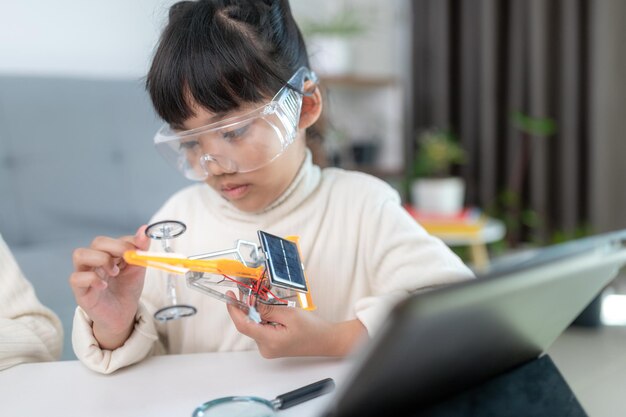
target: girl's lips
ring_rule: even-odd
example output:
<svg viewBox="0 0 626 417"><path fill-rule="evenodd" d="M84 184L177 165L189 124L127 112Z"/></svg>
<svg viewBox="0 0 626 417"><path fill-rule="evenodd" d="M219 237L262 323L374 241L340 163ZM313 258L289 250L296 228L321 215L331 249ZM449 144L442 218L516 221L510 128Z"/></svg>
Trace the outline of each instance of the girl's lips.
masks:
<svg viewBox="0 0 626 417"><path fill-rule="evenodd" d="M249 186L248 184L236 185L232 185L228 185L222 186L221 190L224 195L229 199L234 199L241 198L248 190Z"/></svg>

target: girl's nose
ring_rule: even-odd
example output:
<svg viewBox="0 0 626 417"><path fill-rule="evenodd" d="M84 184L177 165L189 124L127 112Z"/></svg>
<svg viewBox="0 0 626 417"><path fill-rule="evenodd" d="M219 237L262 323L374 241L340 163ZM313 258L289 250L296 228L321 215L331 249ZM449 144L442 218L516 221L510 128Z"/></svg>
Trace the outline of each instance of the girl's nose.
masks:
<svg viewBox="0 0 626 417"><path fill-rule="evenodd" d="M236 167L232 161L226 158L214 157L205 153L201 158L201 164L204 169L208 175L213 176L217 176L225 174L231 174L237 171Z"/></svg>

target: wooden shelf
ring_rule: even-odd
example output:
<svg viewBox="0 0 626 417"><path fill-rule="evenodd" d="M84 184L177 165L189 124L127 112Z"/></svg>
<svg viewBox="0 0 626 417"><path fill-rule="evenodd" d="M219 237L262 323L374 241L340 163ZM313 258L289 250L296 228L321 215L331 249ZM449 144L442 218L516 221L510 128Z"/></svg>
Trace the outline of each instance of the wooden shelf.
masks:
<svg viewBox="0 0 626 417"><path fill-rule="evenodd" d="M321 76L320 79L321 84L325 86L335 86L355 88L364 88L387 87L398 85L398 79L391 76L371 76L349 75L344 75L342 76Z"/></svg>
<svg viewBox="0 0 626 417"><path fill-rule="evenodd" d="M359 171L381 178L402 178L405 176L405 172L400 169L394 170L390 169L386 169L375 166L357 165L349 164L341 167L350 170Z"/></svg>

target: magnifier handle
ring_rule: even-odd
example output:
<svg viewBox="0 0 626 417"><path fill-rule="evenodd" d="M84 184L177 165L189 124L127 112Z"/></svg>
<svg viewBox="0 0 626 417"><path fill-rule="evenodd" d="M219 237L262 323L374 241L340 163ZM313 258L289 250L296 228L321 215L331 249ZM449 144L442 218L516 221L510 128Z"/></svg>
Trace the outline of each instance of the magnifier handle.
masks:
<svg viewBox="0 0 626 417"><path fill-rule="evenodd" d="M333 378L327 378L316 382L281 395L277 396L275 400L278 403L276 407L278 409L286 409L322 395L331 391L335 388L335 384Z"/></svg>

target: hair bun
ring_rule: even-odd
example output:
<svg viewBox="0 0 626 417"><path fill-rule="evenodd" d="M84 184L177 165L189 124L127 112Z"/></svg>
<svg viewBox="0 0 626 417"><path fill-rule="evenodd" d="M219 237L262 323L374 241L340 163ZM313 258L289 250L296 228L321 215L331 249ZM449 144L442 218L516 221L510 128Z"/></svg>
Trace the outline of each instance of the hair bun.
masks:
<svg viewBox="0 0 626 417"><path fill-rule="evenodd" d="M170 22L179 18L192 8L193 8L196 2L190 1L181 1L172 5L169 10L169 14L168 16Z"/></svg>

